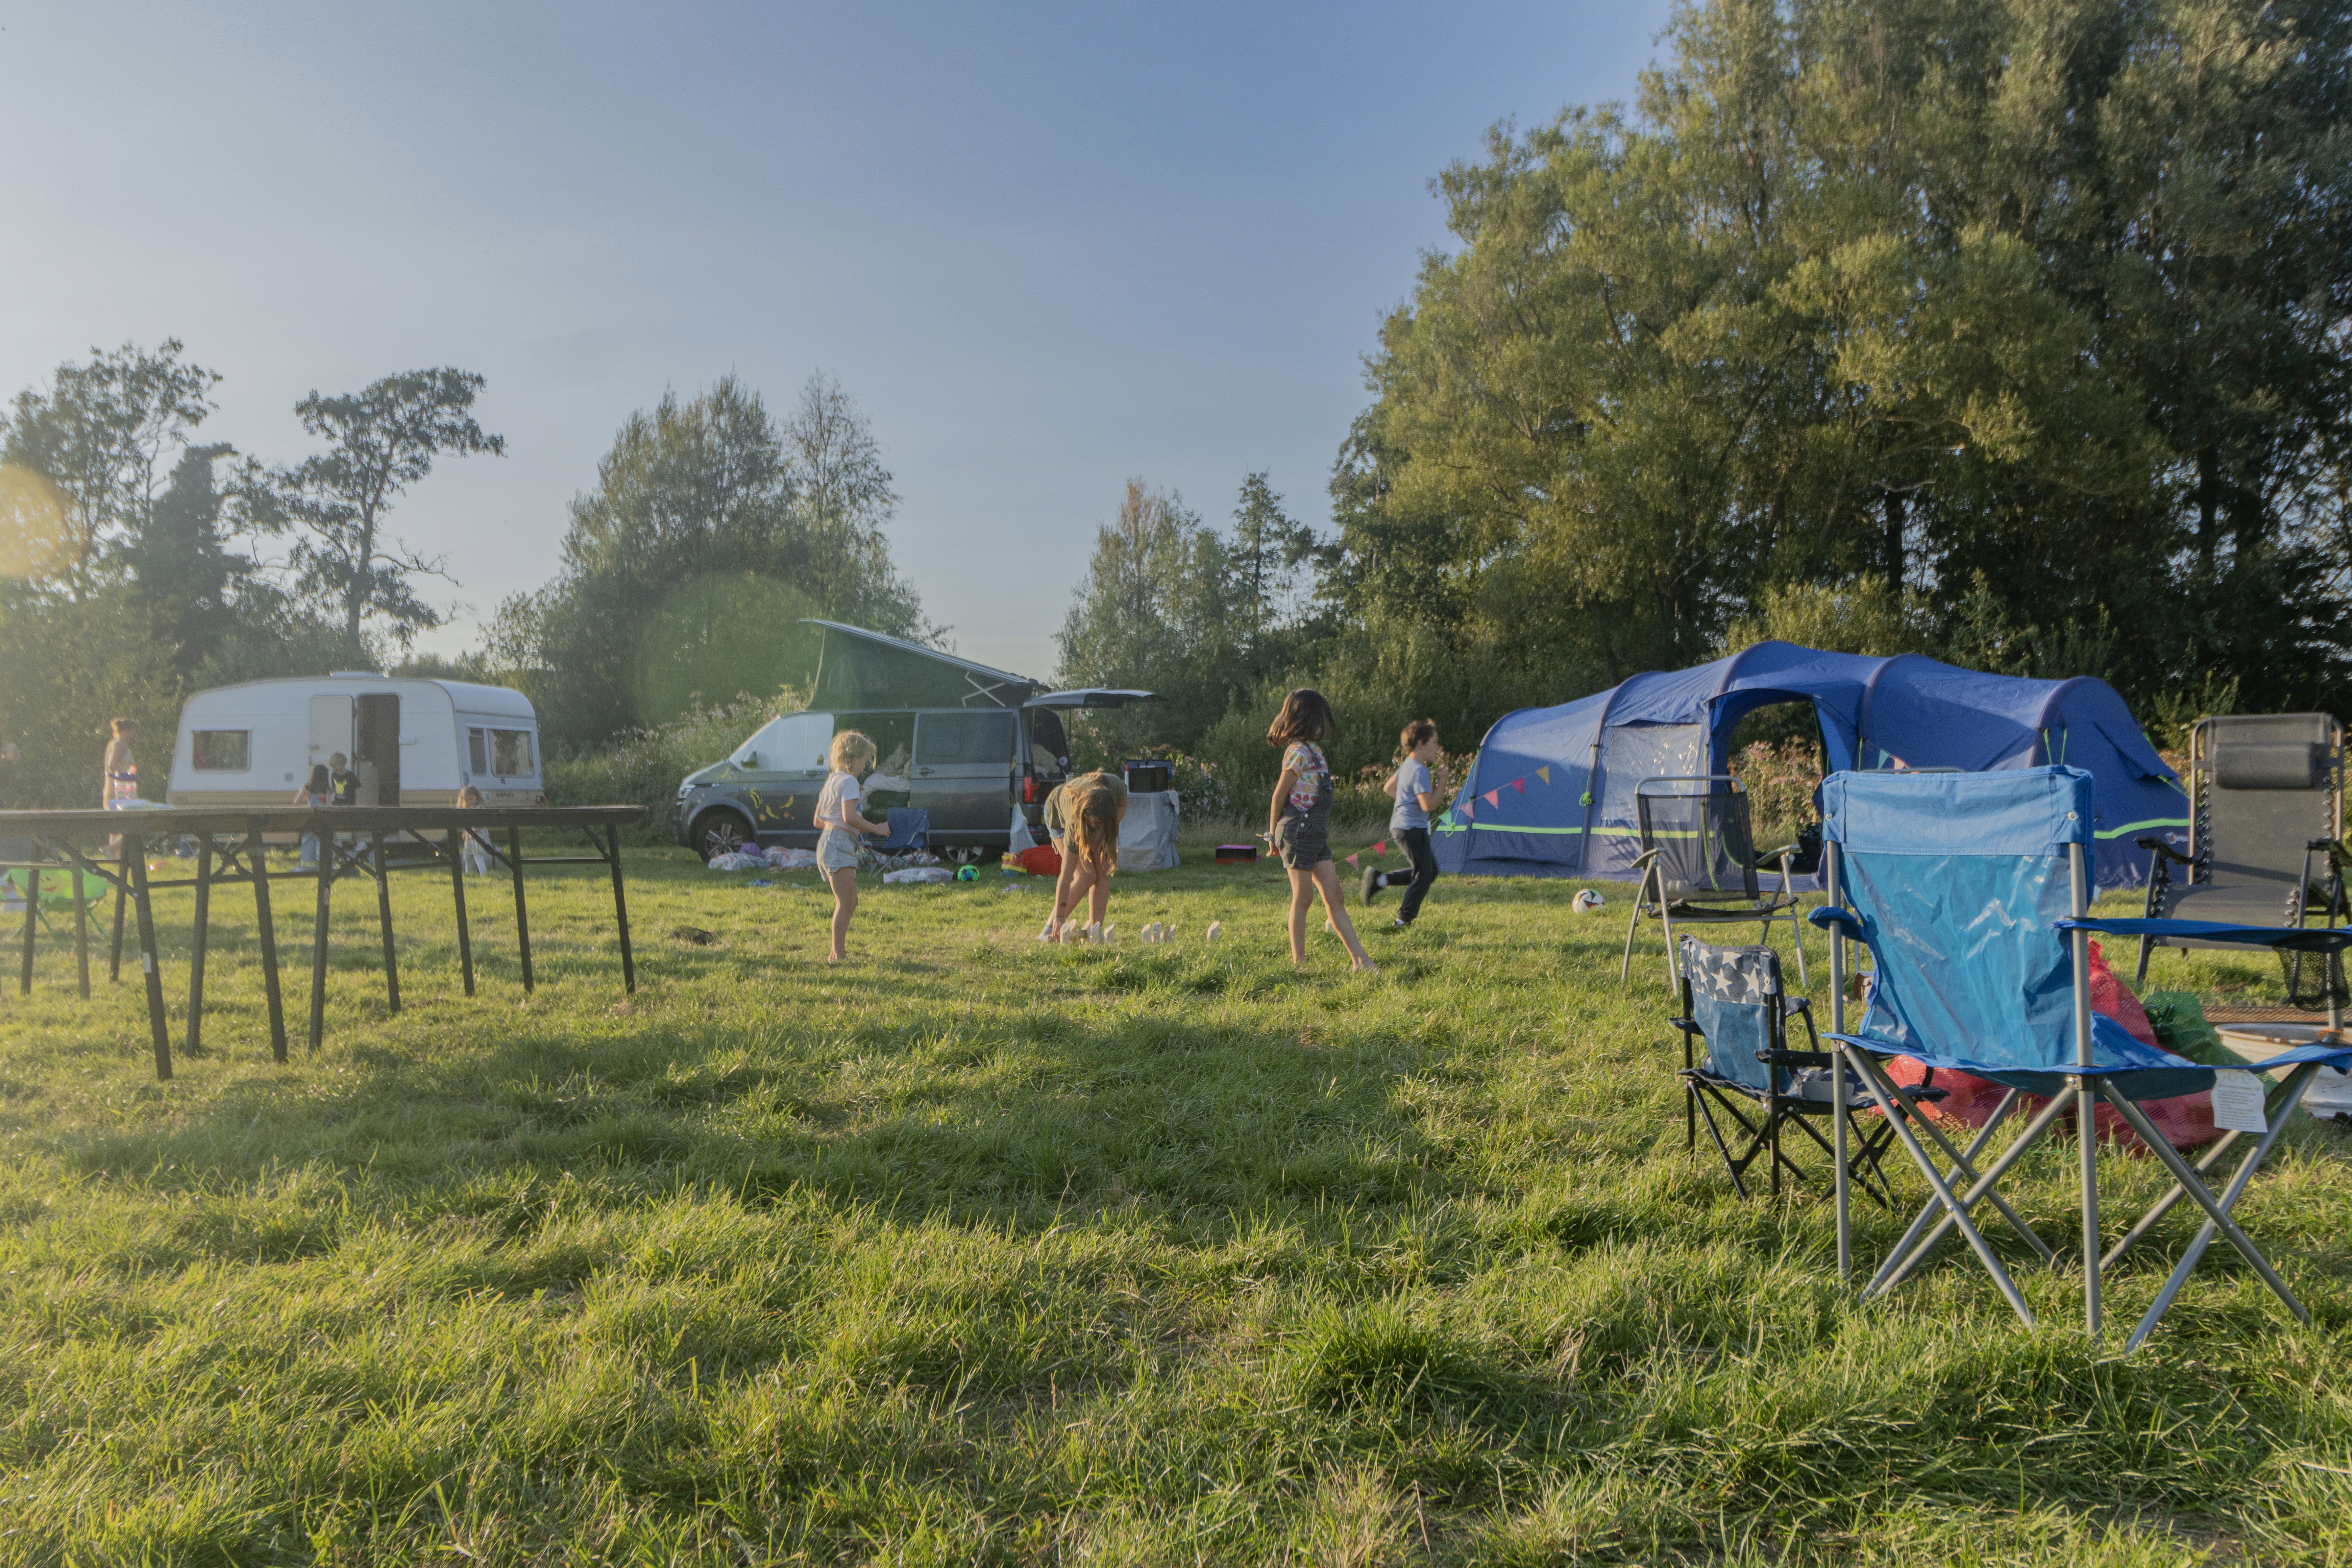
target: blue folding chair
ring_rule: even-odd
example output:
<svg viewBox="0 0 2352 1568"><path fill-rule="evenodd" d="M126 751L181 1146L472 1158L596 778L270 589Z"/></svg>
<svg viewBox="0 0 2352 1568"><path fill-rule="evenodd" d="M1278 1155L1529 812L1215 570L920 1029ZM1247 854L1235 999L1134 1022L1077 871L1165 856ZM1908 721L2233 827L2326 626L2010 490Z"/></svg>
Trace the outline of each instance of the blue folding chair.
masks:
<svg viewBox="0 0 2352 1568"><path fill-rule="evenodd" d="M2236 1068L2205 1067L2141 1043L2089 1005L2087 943L2091 932L2194 939L2333 954L2352 944L2352 931L2088 917L2093 778L2078 769L2051 767L1979 773L1838 773L1822 784L1829 903L1809 918L1831 931L1834 1073L1857 1072L1934 1194L1864 1291L1865 1299L1885 1293L1916 1268L1948 1231L1957 1228L2028 1327L2036 1320L1970 1213L1988 1202L2047 1260L2054 1256L1994 1189L2070 1107L2077 1126L2086 1327L2095 1337L2102 1329L2101 1276L2184 1196L2205 1214L2205 1224L2124 1348L2136 1349L2152 1331L2217 1233L2240 1254L2301 1322L2310 1315L2230 1215L2320 1068L2352 1063L2336 1002L2324 1041ZM2218 1197L2202 1179L2236 1139L2221 1141L2193 1168L2148 1121L2137 1102L2210 1089L2218 1071L2286 1071L2265 1099L2257 1142ZM2102 1250L2095 1103L2104 1098L2173 1175L2172 1189L2110 1249ZM2009 1091L1965 1151L1954 1147L1884 1071L1883 1058L1897 1055L1991 1079ZM1874 963L1869 1004L1858 1028L1845 1027L1845 941L1861 941ZM1978 1163L2023 1094L2050 1100L1989 1166ZM1836 1209L1839 1268L1851 1276L1850 1219L1841 1160ZM1848 1134L1843 1092L1836 1094L1832 1141L1842 1156Z"/></svg>
<svg viewBox="0 0 2352 1568"><path fill-rule="evenodd" d="M1685 935L1680 942L1681 1016L1669 1021L1683 1036L1687 1149L1694 1148L1701 1119L1739 1197L1748 1196L1746 1175L1759 1158L1766 1160L1771 1193L1780 1194L1783 1171L1801 1184L1808 1173L1788 1148L1782 1132L1793 1127L1824 1156L1832 1156L1832 1143L1816 1124L1831 1115L1832 1058L1819 1044L1809 1000L1787 993L1777 952L1769 946L1720 947ZM1881 1206L1893 1207L1880 1162L1894 1132L1884 1120L1862 1136L1847 1171ZM1801 1020L1810 1047L1791 1049L1790 1019ZM1922 1085L1913 1089L1915 1100L1941 1100L1947 1092ZM1848 1089L1849 1109L1869 1110L1876 1101L1858 1097L1856 1085Z"/></svg>

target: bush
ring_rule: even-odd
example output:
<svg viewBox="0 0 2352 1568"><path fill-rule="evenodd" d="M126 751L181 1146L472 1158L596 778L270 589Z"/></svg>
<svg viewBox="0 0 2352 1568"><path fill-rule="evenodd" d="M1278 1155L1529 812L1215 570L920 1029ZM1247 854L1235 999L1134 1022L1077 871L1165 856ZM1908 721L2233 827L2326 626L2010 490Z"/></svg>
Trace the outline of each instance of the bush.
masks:
<svg viewBox="0 0 2352 1568"><path fill-rule="evenodd" d="M733 701L706 708L697 703L686 715L661 725L625 731L610 746L547 757L542 774L551 804L564 805L643 804L649 810L631 837L639 843L664 843L669 840L669 816L679 783L688 774L724 758L769 719L804 707L801 692L787 690L765 700L740 692Z"/></svg>
<svg viewBox="0 0 2352 1568"><path fill-rule="evenodd" d="M1750 743L1736 754L1731 769L1750 795L1752 825L1759 849L1791 841L1818 819L1813 795L1823 775L1819 752L1809 739L1798 736L1775 744L1761 741Z"/></svg>

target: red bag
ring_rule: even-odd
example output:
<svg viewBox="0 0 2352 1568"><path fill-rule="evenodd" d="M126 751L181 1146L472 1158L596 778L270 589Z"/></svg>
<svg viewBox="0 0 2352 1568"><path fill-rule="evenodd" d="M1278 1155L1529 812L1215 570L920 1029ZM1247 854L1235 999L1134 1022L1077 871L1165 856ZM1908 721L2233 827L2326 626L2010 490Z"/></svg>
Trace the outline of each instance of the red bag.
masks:
<svg viewBox="0 0 2352 1568"><path fill-rule="evenodd" d="M2089 942L2089 989L2094 1010L2116 1021L2144 1044L2160 1044L2140 1000L2106 964L2098 942ZM2197 1147L2216 1138L2209 1090L2137 1103L2154 1129L2177 1148ZM1941 1104L1923 1106L1928 1115L1948 1118L1968 1127L1979 1127L1989 1119L2006 1089L1979 1076L1944 1068L1935 1074L1933 1086L1948 1091ZM2102 1101L2095 1109L2095 1125L2099 1140L2133 1152L2146 1152L2144 1143L2113 1107ZM1909 1058L1897 1058L1887 1063L1889 1078L1897 1084L1913 1087L1927 1079L1924 1065ZM2024 1096L2020 1110L2029 1120L2049 1102L2043 1097ZM2071 1117L2062 1116L2061 1128L2067 1126Z"/></svg>
<svg viewBox="0 0 2352 1568"><path fill-rule="evenodd" d="M1006 858L1010 862L1027 873L1042 877L1058 877L1061 869L1061 858L1058 850L1047 845L1034 847Z"/></svg>

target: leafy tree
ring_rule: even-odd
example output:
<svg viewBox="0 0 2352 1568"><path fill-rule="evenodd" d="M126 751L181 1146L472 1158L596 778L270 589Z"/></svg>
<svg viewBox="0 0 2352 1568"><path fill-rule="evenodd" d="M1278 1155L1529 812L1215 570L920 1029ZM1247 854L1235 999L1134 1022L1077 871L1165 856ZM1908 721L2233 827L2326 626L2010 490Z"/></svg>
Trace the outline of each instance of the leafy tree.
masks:
<svg viewBox="0 0 2352 1568"><path fill-rule="evenodd" d="M77 603L87 601L117 575L110 552L150 516L173 455L214 407L207 394L221 377L182 360L183 342L169 338L152 352L129 343L110 353L94 349L87 363L59 365L47 390L28 388L16 395L11 415L1 421L0 462L43 475L58 504L53 517L58 538L42 555L47 564L44 582Z"/></svg>
<svg viewBox="0 0 2352 1568"><path fill-rule="evenodd" d="M779 426L757 393L730 375L690 401L668 394L651 410L632 415L598 466L598 485L572 501L559 578L537 594L509 598L492 621L485 655L533 693L549 733L572 743L601 739L628 725L672 719L674 650L642 647L650 627L667 635L680 624L665 607L698 601L710 579L751 577L774 585L768 596L897 636L929 636L916 596L891 564L885 529L896 503L889 473L856 405L829 379L812 377L792 417ZM771 668L774 648L744 648L744 670ZM774 638L796 637L793 616L775 616ZM665 676L647 684L638 676L657 668Z"/></svg>
<svg viewBox="0 0 2352 1568"><path fill-rule="evenodd" d="M176 672L186 678L231 631L237 618L241 597L250 599L256 562L226 547L238 525L234 495L225 495L215 481L215 465L235 452L224 444L184 449L161 495L122 542L120 553L135 599L145 607L149 634L165 648Z"/></svg>
<svg viewBox="0 0 2352 1568"><path fill-rule="evenodd" d="M404 647L417 630L440 625L441 615L416 594L412 579L420 574L446 575L442 562L422 558L383 531L383 516L394 500L429 473L437 456L504 453L504 437L484 432L469 411L486 383L478 374L444 368L412 372L379 379L358 394L330 397L314 392L295 406L306 432L330 442L328 450L270 475L266 497L276 517L299 532L291 558L301 594L336 608L348 642L358 644L365 620L380 617Z"/></svg>

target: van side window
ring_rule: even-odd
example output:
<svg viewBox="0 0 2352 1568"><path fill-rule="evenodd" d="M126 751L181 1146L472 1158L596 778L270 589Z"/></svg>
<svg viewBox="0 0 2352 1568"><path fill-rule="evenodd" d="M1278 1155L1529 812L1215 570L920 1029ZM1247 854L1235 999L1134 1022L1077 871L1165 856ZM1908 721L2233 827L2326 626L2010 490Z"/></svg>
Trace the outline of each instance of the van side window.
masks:
<svg viewBox="0 0 2352 1568"><path fill-rule="evenodd" d="M250 770L250 731L196 731L192 733L192 766L197 771L242 773Z"/></svg>
<svg viewBox="0 0 2352 1568"><path fill-rule="evenodd" d="M919 726L918 762L924 763L1010 763L1013 754L1013 715L1009 712L969 712L958 714L925 714Z"/></svg>
<svg viewBox="0 0 2352 1568"><path fill-rule="evenodd" d="M484 729L470 728L467 731L470 773L474 776L487 776L490 771L488 764Z"/></svg>

